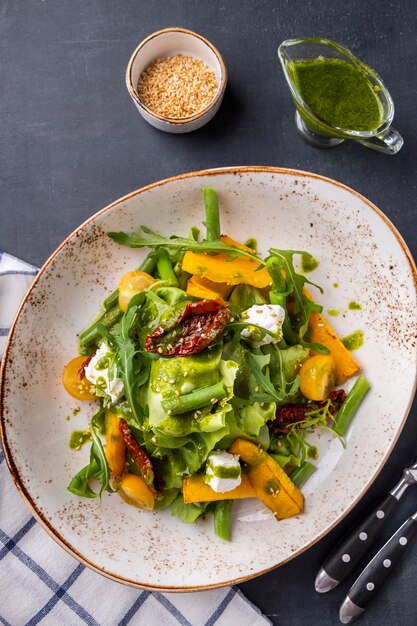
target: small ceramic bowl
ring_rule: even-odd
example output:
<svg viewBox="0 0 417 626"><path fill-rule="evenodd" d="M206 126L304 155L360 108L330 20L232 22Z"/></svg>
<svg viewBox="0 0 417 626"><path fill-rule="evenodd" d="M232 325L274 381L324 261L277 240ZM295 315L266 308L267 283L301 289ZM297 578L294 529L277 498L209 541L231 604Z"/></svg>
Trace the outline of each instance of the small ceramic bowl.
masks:
<svg viewBox="0 0 417 626"><path fill-rule="evenodd" d="M227 81L227 70L219 51L207 40L198 34L182 28L168 28L156 32L150 35L140 43L133 53L129 61L126 72L126 83L129 93L142 117L153 126L165 132L178 133L190 132L201 127L211 120L219 108L223 97ZM181 118L170 118L152 111L142 103L139 97L137 87L140 75L155 59L172 55L183 54L199 59L214 72L218 86L217 90L211 102L202 110L190 116Z"/></svg>

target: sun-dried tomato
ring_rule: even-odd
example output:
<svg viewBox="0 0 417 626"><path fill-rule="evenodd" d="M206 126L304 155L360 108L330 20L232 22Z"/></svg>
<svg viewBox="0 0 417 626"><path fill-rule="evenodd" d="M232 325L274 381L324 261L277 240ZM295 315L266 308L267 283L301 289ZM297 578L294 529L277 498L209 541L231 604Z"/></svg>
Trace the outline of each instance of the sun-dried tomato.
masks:
<svg viewBox="0 0 417 626"><path fill-rule="evenodd" d="M165 329L162 324L146 337L145 347L148 352L158 353L164 356L184 356L200 352L210 345L219 335L226 326L230 316L229 309L217 300L204 300L187 304L178 319L175 325Z"/></svg>
<svg viewBox="0 0 417 626"><path fill-rule="evenodd" d="M146 452L134 438L126 421L121 418L119 420L119 428L126 446L133 461L137 466L141 473L145 481L150 487L154 488L159 492L163 487L163 481L153 467L151 460Z"/></svg>
<svg viewBox="0 0 417 626"><path fill-rule="evenodd" d="M312 410L311 406L307 404L287 404L281 406L277 408L275 419L272 424L277 426L281 424L292 423L304 420L307 413Z"/></svg>
<svg viewBox="0 0 417 626"><path fill-rule="evenodd" d="M327 400L325 401L318 401L313 404L287 404L277 407L275 419L267 424L269 428L272 432L287 432L287 427L292 424L302 421L306 418L306 414L315 409L325 407ZM328 411L331 415L335 414L340 408L346 397L346 392L342 389L331 392L329 396L330 402Z"/></svg>
<svg viewBox="0 0 417 626"><path fill-rule="evenodd" d="M331 402L329 407L329 411L332 415L338 412L346 398L346 392L344 389L340 389L331 392L329 396Z"/></svg>
<svg viewBox="0 0 417 626"><path fill-rule="evenodd" d="M88 365L91 360L95 354L88 356L85 361L84 360L79 370L78 371L77 376L80 381L84 379L85 377L85 371Z"/></svg>

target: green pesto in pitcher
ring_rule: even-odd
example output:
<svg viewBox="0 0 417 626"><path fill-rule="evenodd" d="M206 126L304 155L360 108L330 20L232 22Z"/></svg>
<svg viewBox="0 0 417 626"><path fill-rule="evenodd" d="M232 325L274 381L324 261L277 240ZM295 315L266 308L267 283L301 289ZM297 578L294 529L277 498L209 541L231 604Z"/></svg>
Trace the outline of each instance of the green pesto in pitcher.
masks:
<svg viewBox="0 0 417 626"><path fill-rule="evenodd" d="M315 58L317 59L291 61L289 68L293 81L300 95L304 102L318 118L331 125L345 130L362 131L373 131L381 124L383 112L377 91L378 87L373 85L360 68L341 59L331 58ZM318 127L319 132L323 131Z"/></svg>

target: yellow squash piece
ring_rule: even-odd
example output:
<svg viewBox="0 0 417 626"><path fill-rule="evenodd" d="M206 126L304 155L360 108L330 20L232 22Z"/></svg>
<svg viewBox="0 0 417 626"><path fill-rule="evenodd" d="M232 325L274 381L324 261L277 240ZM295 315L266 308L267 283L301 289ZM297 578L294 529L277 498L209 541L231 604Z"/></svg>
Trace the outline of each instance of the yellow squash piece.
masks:
<svg viewBox="0 0 417 626"><path fill-rule="evenodd" d="M215 283L227 283L228 285L247 284L260 288L264 288L271 284L271 278L265 266L258 270L259 264L255 261L248 257L241 256L231 260L229 255L224 253L212 255L187 251L183 259L182 266L183 270L197 276L209 279ZM222 236L221 240L237 248L243 249L251 251L248 247L242 245L226 236Z"/></svg>
<svg viewBox="0 0 417 626"><path fill-rule="evenodd" d="M187 289L187 293L192 296L202 299L219 300L226 300L230 294L232 287L224 283L215 283L205 278L201 278L194 275L188 280Z"/></svg>
<svg viewBox="0 0 417 626"><path fill-rule="evenodd" d="M247 475L257 497L274 513L275 517L279 520L298 514L302 511L304 499L302 493L291 480L277 462L269 455L255 444L245 439L237 438L229 449L229 453L237 455L248 465Z"/></svg>
<svg viewBox="0 0 417 626"><path fill-rule="evenodd" d="M349 351L344 345L322 314L312 311L309 322L309 338L311 342L321 344L328 348L334 359L336 367L336 385L340 385L360 371L360 366ZM312 300L311 294L304 288L304 294Z"/></svg>
<svg viewBox="0 0 417 626"><path fill-rule="evenodd" d="M153 510L155 501L153 492L147 485L144 480L144 479L134 474L125 474L119 484L120 490L119 492L122 498L127 502L142 509Z"/></svg>
<svg viewBox="0 0 417 626"><path fill-rule="evenodd" d="M250 247L246 246L235 240L227 235L221 235L220 240L224 243L228 245L233 246L239 249L244 250L251 252L253 252L253 251Z"/></svg>
<svg viewBox="0 0 417 626"><path fill-rule="evenodd" d="M240 499L256 497L255 493L249 480L246 474L242 474L240 485L232 490L224 493L216 493L203 479L203 475L196 475L183 479L183 497L185 503L208 502L229 499Z"/></svg>
<svg viewBox="0 0 417 626"><path fill-rule="evenodd" d="M315 401L322 401L327 399L335 387L336 369L335 360L331 354L327 355L317 354L305 360L299 371L300 381L300 389L303 395L310 400Z"/></svg>
<svg viewBox="0 0 417 626"><path fill-rule="evenodd" d="M123 475L125 470L126 458L126 448L124 440L119 428L119 418L115 415L107 411L105 419L105 434L106 438L105 455L113 476L117 478Z"/></svg>

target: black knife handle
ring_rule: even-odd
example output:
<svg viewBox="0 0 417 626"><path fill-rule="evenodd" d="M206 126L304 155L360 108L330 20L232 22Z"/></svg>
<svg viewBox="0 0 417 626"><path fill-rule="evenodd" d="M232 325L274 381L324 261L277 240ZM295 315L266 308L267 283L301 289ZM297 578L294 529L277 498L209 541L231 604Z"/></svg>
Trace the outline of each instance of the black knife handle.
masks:
<svg viewBox="0 0 417 626"><path fill-rule="evenodd" d="M417 532L417 521L411 516L387 542L369 563L352 586L348 593L349 599L356 605L362 609L366 607L388 578L395 567L400 561Z"/></svg>
<svg viewBox="0 0 417 626"><path fill-rule="evenodd" d="M350 573L377 538L386 520L394 509L398 501L394 496L388 494L384 500L356 526L354 530L350 532L327 558L321 568L332 578L336 581L341 582Z"/></svg>

